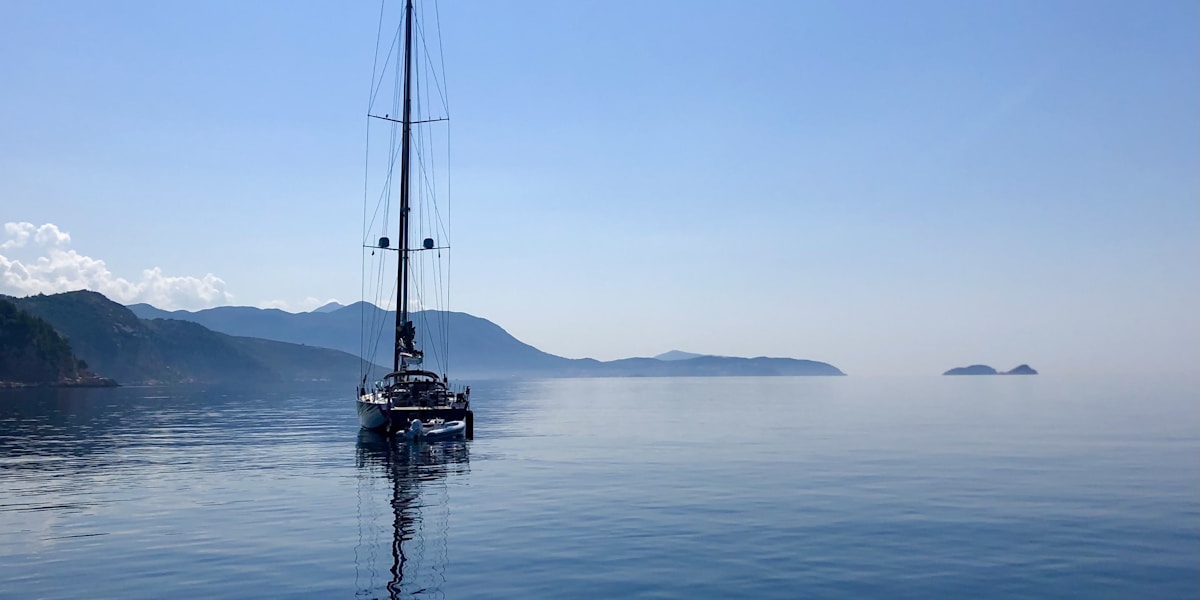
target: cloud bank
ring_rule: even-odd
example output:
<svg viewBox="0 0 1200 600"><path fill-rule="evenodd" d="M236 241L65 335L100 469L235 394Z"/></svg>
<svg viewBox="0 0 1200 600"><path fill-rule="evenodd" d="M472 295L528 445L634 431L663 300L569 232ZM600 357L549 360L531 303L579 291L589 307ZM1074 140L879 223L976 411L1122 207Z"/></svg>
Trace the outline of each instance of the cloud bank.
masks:
<svg viewBox="0 0 1200 600"><path fill-rule="evenodd" d="M70 234L49 223L37 226L27 222L8 222L3 225L3 240L0 244L0 293L17 296L41 293L47 294L86 289L98 292L117 302L125 304L144 302L166 310L187 309L191 310L229 304L234 297L226 291L224 281L210 273L200 278L188 276L168 276L158 267L151 267L142 271L140 279L133 281L116 275L109 270L104 261L80 254L69 247L72 241Z"/></svg>

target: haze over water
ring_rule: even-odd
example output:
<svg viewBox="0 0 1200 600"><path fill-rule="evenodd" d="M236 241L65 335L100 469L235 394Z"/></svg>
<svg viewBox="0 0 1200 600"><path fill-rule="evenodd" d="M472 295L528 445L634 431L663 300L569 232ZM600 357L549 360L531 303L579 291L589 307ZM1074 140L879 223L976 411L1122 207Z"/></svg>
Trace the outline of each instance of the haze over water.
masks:
<svg viewBox="0 0 1200 600"><path fill-rule="evenodd" d="M0 391L0 598L490 597L1017 598L1195 598L1200 582L1200 415L1195 380L1039 377L581 379L474 383L476 440L432 445L393 445L358 432L349 391L325 384L278 389L176 388Z"/></svg>

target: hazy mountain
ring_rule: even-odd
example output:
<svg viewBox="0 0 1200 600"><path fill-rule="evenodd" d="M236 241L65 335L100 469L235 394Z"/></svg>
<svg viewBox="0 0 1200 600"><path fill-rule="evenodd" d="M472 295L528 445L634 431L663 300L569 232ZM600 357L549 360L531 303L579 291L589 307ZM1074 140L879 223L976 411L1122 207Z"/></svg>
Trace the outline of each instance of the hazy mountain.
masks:
<svg viewBox="0 0 1200 600"><path fill-rule="evenodd" d="M591 359L569 359L546 353L520 341L493 322L464 313L427 310L411 313L417 328L417 344L426 351L426 368L438 372L449 372L457 378L474 378L520 376L674 376L737 375L845 375L835 367L822 362L785 358L744 358L709 356L673 351L665 354L673 358L635 358L604 362ZM188 320L226 334L262 338L331 348L358 355L370 354L363 351L360 330L374 331L374 337L367 345L378 350L374 354L376 363L390 363L395 314L368 303L359 302L330 312L290 313L278 310L247 307L220 307L196 311L164 311L146 304L131 305L129 309L140 317ZM444 368L446 340L452 353L449 369Z"/></svg>
<svg viewBox="0 0 1200 600"><path fill-rule="evenodd" d="M79 291L52 295L36 295L12 300L17 306L44 319L69 341L76 354L101 375L115 379L120 383L253 381L326 379L357 380L362 362L357 357L325 348L317 348L268 340L245 339L216 332L194 322L166 319L140 319L133 312L95 292Z"/></svg>
<svg viewBox="0 0 1200 600"><path fill-rule="evenodd" d="M309 312L320 313L325 313L332 312L341 308L345 306L335 301L333 301L326 304Z"/></svg>
<svg viewBox="0 0 1200 600"><path fill-rule="evenodd" d="M671 350L658 355L652 358L663 361L668 361L683 360L701 357L706 355L699 354L676 350Z"/></svg>
<svg viewBox="0 0 1200 600"><path fill-rule="evenodd" d="M219 307L197 311L164 311L146 304L130 305L129 310L141 317L185 320L200 324L216 332L331 348L359 356L373 354L377 363L390 364L395 314L368 303L359 302L328 313L288 313L280 310L249 307ZM448 371L459 377L483 377L556 373L575 374L595 361L566 359L543 352L516 339L492 322L463 313L426 310L410 314L417 327L417 346L426 350L425 367L438 372ZM374 333L368 346L379 349L373 353L364 350L360 333L363 329ZM451 352L449 369L444 369L447 334Z"/></svg>

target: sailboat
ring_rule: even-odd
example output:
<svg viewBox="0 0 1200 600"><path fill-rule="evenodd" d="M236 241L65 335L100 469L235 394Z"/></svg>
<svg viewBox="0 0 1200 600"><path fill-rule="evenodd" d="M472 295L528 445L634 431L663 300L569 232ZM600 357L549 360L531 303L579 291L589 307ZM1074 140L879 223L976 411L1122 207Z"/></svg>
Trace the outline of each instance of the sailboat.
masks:
<svg viewBox="0 0 1200 600"><path fill-rule="evenodd" d="M414 256L434 252L439 259L449 246L439 246L432 237L426 237L419 248L412 248L414 205L436 192L428 182L436 179L436 173L424 168L432 153L422 146L416 149L421 166L413 165L414 144L426 138L413 130L415 126L445 122L448 118L414 117L414 100L421 102L420 87L414 95L414 84L421 85L417 71L418 62L414 50L414 13L412 0L406 0L403 21L403 64L392 60L395 48L389 47L382 68L378 68L380 51L376 51L377 71L372 77L371 104L368 108L368 168L366 189L370 187L370 124L381 123L388 128L386 175L382 178L380 197L384 219L373 219L381 214L378 203L373 213L368 204L364 221L366 238L362 246L381 261L391 253L396 254L394 298L395 310L390 372L368 385L370 371L364 371L357 387L357 412L362 429L400 434L410 438L431 438L458 435L473 438L473 413L470 408L470 387L454 390L444 369L441 374L424 367L425 351L417 346L417 330L408 303L414 293L419 300L425 298L415 286ZM390 64L394 67L396 83L392 107L402 110L398 119L391 112L380 115L374 108L379 91L384 87L382 75L377 81L376 75L387 72ZM392 224L386 217L393 191L399 198L398 222L399 244L393 248L387 235L374 238L373 225L377 222L385 233ZM363 329L364 364L374 364L373 353L379 348L378 337L371 329L382 332L386 325L380 322L377 327ZM435 210L423 211L423 222L441 214ZM392 171L399 153L399 177L393 177ZM366 260L364 256L364 290L367 282ZM380 284L388 279L380 269ZM424 90L427 99L430 86L426 83ZM443 339L442 358L446 356ZM364 311L363 323L369 321Z"/></svg>

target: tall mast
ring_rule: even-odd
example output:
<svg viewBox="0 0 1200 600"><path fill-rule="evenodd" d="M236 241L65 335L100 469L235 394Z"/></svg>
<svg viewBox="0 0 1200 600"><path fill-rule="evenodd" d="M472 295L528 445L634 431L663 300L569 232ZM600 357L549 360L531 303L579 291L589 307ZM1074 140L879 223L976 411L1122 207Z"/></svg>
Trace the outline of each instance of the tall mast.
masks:
<svg viewBox="0 0 1200 600"><path fill-rule="evenodd" d="M398 274L398 304L396 314L396 336L394 353L393 372L400 371L402 352L411 352L414 348L415 328L408 318L408 290L409 236L408 227L410 207L409 192L410 137L411 117L412 42L413 26L413 9L412 0L407 0L405 12L405 35L401 164L400 169L400 228Z"/></svg>

